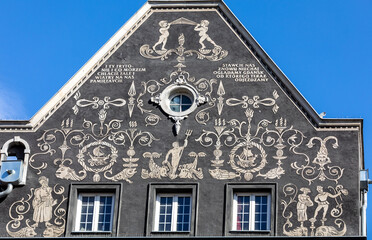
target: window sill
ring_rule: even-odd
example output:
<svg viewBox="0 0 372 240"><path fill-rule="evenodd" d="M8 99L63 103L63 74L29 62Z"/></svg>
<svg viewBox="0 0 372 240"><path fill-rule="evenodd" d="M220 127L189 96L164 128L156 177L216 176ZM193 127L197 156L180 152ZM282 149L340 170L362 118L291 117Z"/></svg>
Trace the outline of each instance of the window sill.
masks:
<svg viewBox="0 0 372 240"><path fill-rule="evenodd" d="M160 234L158 235L163 234L163 235L166 234L175 234L184 235L188 234L186 235L190 234L190 231L152 231L151 234Z"/></svg>
<svg viewBox="0 0 372 240"><path fill-rule="evenodd" d="M242 233L243 234L252 233L252 234L256 233L260 234L261 232L262 234L269 233L272 231L270 230L231 230L228 232L236 234Z"/></svg>
<svg viewBox="0 0 372 240"><path fill-rule="evenodd" d="M112 232L110 231L74 231L70 233L75 235L79 234L83 235L85 234L89 234L100 235L100 234L104 235L108 234L112 234Z"/></svg>

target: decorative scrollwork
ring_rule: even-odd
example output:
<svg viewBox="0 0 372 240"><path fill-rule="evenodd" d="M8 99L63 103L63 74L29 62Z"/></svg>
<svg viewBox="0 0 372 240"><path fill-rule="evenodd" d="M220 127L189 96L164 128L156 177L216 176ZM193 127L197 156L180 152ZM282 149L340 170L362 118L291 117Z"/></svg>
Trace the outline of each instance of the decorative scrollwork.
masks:
<svg viewBox="0 0 372 240"><path fill-rule="evenodd" d="M37 235L36 228L38 228L40 223L45 223L45 228L43 232L43 237L59 237L64 233L66 220L65 219L66 211L61 205L68 199L61 194L65 193L65 188L57 184L52 188L48 186L49 179L43 176L38 179L41 187L35 189L31 188L29 193L26 199L24 198L13 203L9 209L9 216L11 219L6 226L6 230L9 235L16 238L27 237L33 237ZM31 224L31 219L25 219L25 215L31 211L33 209L33 215L32 220L35 224ZM52 194L63 196L61 200L55 199ZM54 219L52 224L51 219Z"/></svg>
<svg viewBox="0 0 372 240"><path fill-rule="evenodd" d="M291 167L296 170L296 173L300 175L309 182L309 186L315 180L325 181L327 179L333 181L337 183L340 178L342 177L344 169L338 166L328 166L332 163L328 155L328 151L326 145L329 140L334 140L333 148L338 148L338 141L336 137L332 136L329 136L323 139L316 137L311 138L306 146L311 149L314 145L314 140L319 141L321 145L317 154L313 161L310 161L310 159L306 154L297 152L295 149L293 149L294 153L303 156L305 159L306 165L298 165L297 161L292 163Z"/></svg>

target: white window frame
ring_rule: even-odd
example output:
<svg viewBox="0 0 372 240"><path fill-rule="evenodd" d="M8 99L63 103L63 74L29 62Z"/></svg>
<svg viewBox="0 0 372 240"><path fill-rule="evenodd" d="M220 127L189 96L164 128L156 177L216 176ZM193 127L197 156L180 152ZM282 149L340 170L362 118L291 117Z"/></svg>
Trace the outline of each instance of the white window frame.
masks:
<svg viewBox="0 0 372 240"><path fill-rule="evenodd" d="M159 232L189 232L191 231L191 227L192 207L193 209L192 202L192 198L191 194L157 194L156 197L154 221L155 225L154 226L154 231ZM160 198L162 197L171 197L173 198L172 203L172 214L171 227L171 231L159 231L160 208ZM187 231L177 231L177 226L178 206L178 197L188 197L190 198L190 202L189 223L189 230Z"/></svg>
<svg viewBox="0 0 372 240"><path fill-rule="evenodd" d="M267 193L247 193L237 192L239 193L234 193L233 198L233 203L232 226L232 230L235 231L271 231L271 195ZM255 227L255 197L257 196L266 196L268 201L267 202L267 227L269 228L262 230L256 230ZM237 227L237 221L238 209L237 204L238 206L237 200L238 196L249 196L250 198L249 211L249 230L238 230Z"/></svg>
<svg viewBox="0 0 372 240"><path fill-rule="evenodd" d="M112 232L113 223L113 219L115 203L115 196L114 194L106 193L82 193L78 195L78 197L76 214L75 231L78 232ZM108 231L102 231L98 230L99 211L100 197L112 197L112 201L111 206L112 204L111 211L110 230ZM91 197L93 196L95 197L94 201L93 214L92 231L81 231L80 228L81 218L82 202L82 198L85 197Z"/></svg>

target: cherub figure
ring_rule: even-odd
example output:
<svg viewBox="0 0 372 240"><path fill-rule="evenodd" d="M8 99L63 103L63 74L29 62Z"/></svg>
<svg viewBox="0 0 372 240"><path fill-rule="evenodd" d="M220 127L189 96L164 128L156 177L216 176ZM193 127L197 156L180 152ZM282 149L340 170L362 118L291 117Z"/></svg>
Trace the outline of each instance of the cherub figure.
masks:
<svg viewBox="0 0 372 240"><path fill-rule="evenodd" d="M167 42L167 39L169 35L169 33L168 29L170 28L171 24L170 24L166 21L164 20L159 22L160 29L159 30L160 34L158 42L152 47L154 51L158 45L162 44L162 48L161 49L162 51L166 51L165 46Z"/></svg>
<svg viewBox="0 0 372 240"><path fill-rule="evenodd" d="M209 21L207 20L202 20L201 23L196 25L194 29L195 31L199 31L199 34L200 38L199 43L200 43L202 47L201 49L205 49L206 47L204 43L205 40L209 41L210 43L214 45L214 47L215 47L219 46L211 39L207 33L208 29Z"/></svg>

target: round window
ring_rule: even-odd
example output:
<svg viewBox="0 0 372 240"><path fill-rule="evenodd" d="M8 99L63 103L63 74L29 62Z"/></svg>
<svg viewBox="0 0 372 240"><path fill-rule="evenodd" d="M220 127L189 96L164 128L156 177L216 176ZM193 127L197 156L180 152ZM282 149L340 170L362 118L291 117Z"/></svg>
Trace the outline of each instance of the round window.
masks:
<svg viewBox="0 0 372 240"><path fill-rule="evenodd" d="M192 100L187 95L183 94L178 94L174 96L170 99L170 109L175 112L183 112L189 109L192 105Z"/></svg>
<svg viewBox="0 0 372 240"><path fill-rule="evenodd" d="M164 112L172 117L186 117L196 109L198 105L198 100L199 100L197 91L191 86L185 84L185 85L172 84L165 88L159 96L157 97L161 108Z"/></svg>

